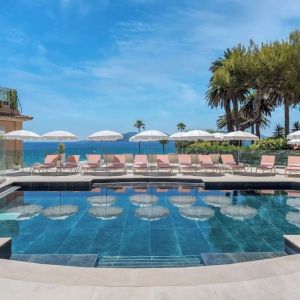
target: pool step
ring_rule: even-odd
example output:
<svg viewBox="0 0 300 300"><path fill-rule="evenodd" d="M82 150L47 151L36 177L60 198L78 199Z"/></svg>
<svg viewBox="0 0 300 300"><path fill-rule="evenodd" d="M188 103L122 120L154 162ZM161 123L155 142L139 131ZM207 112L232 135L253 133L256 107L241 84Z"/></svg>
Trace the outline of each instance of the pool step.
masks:
<svg viewBox="0 0 300 300"><path fill-rule="evenodd" d="M216 265L229 264L245 262L265 259L274 258L282 256L284 256L287 254L284 252L239 252L235 253L202 253L201 255L205 264L205 265L209 266L210 265Z"/></svg>
<svg viewBox="0 0 300 300"><path fill-rule="evenodd" d="M6 187L0 190L0 198L2 198L14 192L19 189L20 189L20 186L9 186L7 187Z"/></svg>
<svg viewBox="0 0 300 300"><path fill-rule="evenodd" d="M94 254L38 254L15 254L11 256L12 261L13 260L24 261L28 262L44 264L61 265L81 267L93 267L95 266L98 259L98 255Z"/></svg>
<svg viewBox="0 0 300 300"><path fill-rule="evenodd" d="M149 268L178 267L201 266L205 266L201 256L104 256L100 257L97 265L95 266L99 268L103 267L126 268L124 267L133 268Z"/></svg>

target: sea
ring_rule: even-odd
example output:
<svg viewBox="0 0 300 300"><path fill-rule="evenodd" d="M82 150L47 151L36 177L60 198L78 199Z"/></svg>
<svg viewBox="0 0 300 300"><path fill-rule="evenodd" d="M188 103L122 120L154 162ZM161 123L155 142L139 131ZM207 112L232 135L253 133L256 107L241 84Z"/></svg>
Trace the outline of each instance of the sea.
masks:
<svg viewBox="0 0 300 300"><path fill-rule="evenodd" d="M128 154L130 153L135 154L139 154L139 143L126 141L106 142L77 141L76 141L72 142L64 142L66 155L80 155L82 160L86 160L86 154ZM45 141L41 142L24 142L23 150L24 152L24 165L29 166L35 163L39 162L43 162L45 155L50 154L57 153L59 142L52 142ZM174 153L176 152L175 143L171 141L165 145L165 149L163 153L163 145L158 142L140 142L140 154L153 154Z"/></svg>

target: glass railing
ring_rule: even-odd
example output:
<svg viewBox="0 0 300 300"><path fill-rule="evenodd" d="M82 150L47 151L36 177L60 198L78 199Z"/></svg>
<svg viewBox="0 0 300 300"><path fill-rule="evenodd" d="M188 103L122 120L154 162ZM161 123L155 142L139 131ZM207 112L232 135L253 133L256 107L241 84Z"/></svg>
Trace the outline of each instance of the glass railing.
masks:
<svg viewBox="0 0 300 300"><path fill-rule="evenodd" d="M275 155L276 159L276 166L286 166L287 162L288 156L300 156L300 150L263 150L255 151L235 151L231 152L211 151L199 151L196 153L190 153L193 163L197 163L198 159L197 155L202 154L211 154L214 162L216 163L221 162L220 154L233 154L236 161L242 163L254 166L258 165L260 163L262 155ZM21 167L29 167L36 163L43 163L47 154L53 154L57 153L56 149L43 149L45 150L38 149L24 150L20 152L12 151L4 151L4 146L2 145L0 139L0 180L3 175L5 169L18 169ZM84 149L70 148L66 148L65 158L69 155L80 155L80 161L86 161L86 154L101 154L102 158L109 160L112 154L127 154L129 160L133 161L134 155L139 153L126 152L116 149L116 151L106 152L97 149L91 150L90 148L87 153ZM156 152L150 153L146 151L141 151L141 154L147 154L149 162L156 162L156 154L162 154L162 152ZM167 153L168 154L170 163L178 163L178 154L172 152Z"/></svg>
<svg viewBox="0 0 300 300"><path fill-rule="evenodd" d="M5 165L6 158L6 154L5 147L4 143L5 143L3 139L4 133L5 133L3 128L1 126L0 129L0 183L4 182L5 181L5 177L6 163Z"/></svg>

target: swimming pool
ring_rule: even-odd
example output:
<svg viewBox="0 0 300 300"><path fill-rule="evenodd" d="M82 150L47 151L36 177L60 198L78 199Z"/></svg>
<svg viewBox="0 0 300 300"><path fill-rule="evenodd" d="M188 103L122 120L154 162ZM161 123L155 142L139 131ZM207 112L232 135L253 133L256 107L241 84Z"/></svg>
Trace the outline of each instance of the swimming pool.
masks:
<svg viewBox="0 0 300 300"><path fill-rule="evenodd" d="M137 258L156 257L199 257L200 254L207 253L284 252L283 234L300 234L300 192L263 190L255 191L205 190L201 187L192 185L155 185L141 183L137 185L113 186L99 186L90 191L70 191L56 192L50 191L18 191L1 199L0 222L0 236L13 238L13 255L51 255L92 254L98 257L133 257Z"/></svg>

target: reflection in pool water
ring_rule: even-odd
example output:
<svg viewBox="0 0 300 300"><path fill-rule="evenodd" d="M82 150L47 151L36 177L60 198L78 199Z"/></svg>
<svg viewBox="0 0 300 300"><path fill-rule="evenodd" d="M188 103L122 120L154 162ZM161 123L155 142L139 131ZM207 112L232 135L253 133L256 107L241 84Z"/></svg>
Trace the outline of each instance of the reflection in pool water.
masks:
<svg viewBox="0 0 300 300"><path fill-rule="evenodd" d="M196 202L196 198L195 196L183 195L181 196L174 196L170 197L170 201L174 206L179 207L183 207L190 206Z"/></svg>
<svg viewBox="0 0 300 300"><path fill-rule="evenodd" d="M146 206L153 205L158 201L158 197L153 195L145 194L138 194L130 196L130 200L132 204L139 206Z"/></svg>
<svg viewBox="0 0 300 300"><path fill-rule="evenodd" d="M102 206L113 205L115 203L116 199L116 197L112 196L90 196L92 197L88 197L87 200L92 206Z"/></svg>
<svg viewBox="0 0 300 300"><path fill-rule="evenodd" d="M203 221L205 221L214 216L215 213L214 210L208 207L205 207L193 206L191 207L184 207L180 208L180 212L182 216L188 219Z"/></svg>
<svg viewBox="0 0 300 300"><path fill-rule="evenodd" d="M76 214L78 210L78 207L74 205L60 205L56 206L51 206L47 208L46 207L43 211L44 216L52 220L64 220Z"/></svg>
<svg viewBox="0 0 300 300"><path fill-rule="evenodd" d="M220 212L224 215L233 219L238 220L244 220L254 218L257 214L257 209L254 208L249 206L237 205L230 205L222 207L221 208Z"/></svg>
<svg viewBox="0 0 300 300"><path fill-rule="evenodd" d="M299 229L300 227L300 212L290 212L286 215L286 219L289 223L294 225L298 227Z"/></svg>
<svg viewBox="0 0 300 300"><path fill-rule="evenodd" d="M135 212L136 216L142 219L142 220L155 221L159 220L165 217L169 214L169 209L165 208L167 207L157 206L149 206L147 207L140 207L135 210Z"/></svg>
<svg viewBox="0 0 300 300"><path fill-rule="evenodd" d="M8 209L3 212L10 213L15 213L19 214L18 219L19 220L27 220L39 215L42 211L43 207L41 205L29 204L25 204L23 205L19 205Z"/></svg>
<svg viewBox="0 0 300 300"><path fill-rule="evenodd" d="M278 191L262 196L255 191L236 191L200 190L190 185L186 187L184 195L176 186L169 184L163 193L158 189L159 185L144 187L146 193L141 193L141 182L133 186L127 185L125 189L113 189L103 185L95 192L84 191L78 192L66 191L62 192L30 191L20 192L14 200L13 194L0 200L0 236L12 236L13 254L98 254L102 256L166 256L199 255L199 253L266 252L284 251L283 234L300 234L300 213L296 208L298 203L289 201L290 195L283 191ZM15 218L9 220L6 211L13 208L17 210L19 206L24 206L26 210L35 206L35 213L43 207L43 211L31 218L19 220ZM179 207L172 204L181 204L183 199L189 206ZM133 204L132 200L136 199L138 206Z"/></svg>
<svg viewBox="0 0 300 300"><path fill-rule="evenodd" d="M231 199L229 197L223 196L219 196L219 195L217 196L208 196L204 197L203 201L209 205L215 207L221 207L226 206L231 204Z"/></svg>
<svg viewBox="0 0 300 300"><path fill-rule="evenodd" d="M287 200L287 205L294 207L296 209L300 210L300 198L290 198L288 199Z"/></svg>
<svg viewBox="0 0 300 300"><path fill-rule="evenodd" d="M123 214L123 210L121 207L111 206L100 206L98 207L94 206L96 207L91 207L88 211L91 216L104 220L110 220L114 219L118 217Z"/></svg>

